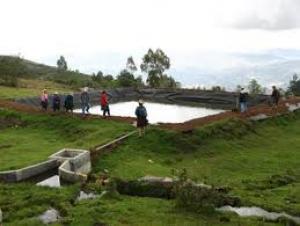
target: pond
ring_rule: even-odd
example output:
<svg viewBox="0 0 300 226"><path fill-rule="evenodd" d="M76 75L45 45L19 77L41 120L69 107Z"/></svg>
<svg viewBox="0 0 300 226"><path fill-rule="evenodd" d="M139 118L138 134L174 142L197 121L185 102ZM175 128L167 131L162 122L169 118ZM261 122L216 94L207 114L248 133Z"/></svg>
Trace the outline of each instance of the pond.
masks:
<svg viewBox="0 0 300 226"><path fill-rule="evenodd" d="M219 109L211 109L203 107L195 107L179 105L171 104L149 102L145 102L144 106L146 107L148 113L148 117L149 123L153 124L158 123L181 123L193 119L217 114L226 111ZM138 103L134 101L130 101L126 102L122 102L110 104L110 112L112 116L135 117L135 110L138 105ZM102 115L101 106L94 106L90 108L90 113L97 115ZM80 110L76 110L75 112L80 112Z"/></svg>

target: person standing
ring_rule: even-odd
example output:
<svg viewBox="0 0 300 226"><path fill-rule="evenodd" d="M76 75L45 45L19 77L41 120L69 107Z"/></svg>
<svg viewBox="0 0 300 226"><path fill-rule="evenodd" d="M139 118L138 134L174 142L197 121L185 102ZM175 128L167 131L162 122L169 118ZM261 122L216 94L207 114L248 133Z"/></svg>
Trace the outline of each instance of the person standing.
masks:
<svg viewBox="0 0 300 226"><path fill-rule="evenodd" d="M71 112L73 113L74 104L73 101L74 97L73 99L73 93L68 94L65 98L64 105L66 112L72 111Z"/></svg>
<svg viewBox="0 0 300 226"><path fill-rule="evenodd" d="M90 98L88 93L88 89L86 86L81 94L81 101L82 113L84 116L87 112L88 115L90 106L89 104Z"/></svg>
<svg viewBox="0 0 300 226"><path fill-rule="evenodd" d="M139 100L139 105L136 109L135 114L137 118L137 125L139 132L139 137L145 136L145 127L146 127L148 123L147 116L147 111L142 100Z"/></svg>
<svg viewBox="0 0 300 226"><path fill-rule="evenodd" d="M105 90L103 92L102 90L101 97L101 101L100 99L101 105L101 109L103 112L103 116L106 116L106 112L107 113L109 117L110 116L110 112L108 100L107 94Z"/></svg>
<svg viewBox="0 0 300 226"><path fill-rule="evenodd" d="M277 107L279 103L280 97L280 93L278 89L277 90L276 86L272 86L272 95L271 93L272 105L273 107L277 108Z"/></svg>
<svg viewBox="0 0 300 226"><path fill-rule="evenodd" d="M241 114L242 113L246 111L247 111L247 105L248 93L244 90L246 89L242 88L241 89L239 96L240 110Z"/></svg>
<svg viewBox="0 0 300 226"><path fill-rule="evenodd" d="M58 92L55 92L53 97L52 104L52 108L54 112L59 111L60 109L60 101L61 103L60 96L59 97Z"/></svg>
<svg viewBox="0 0 300 226"><path fill-rule="evenodd" d="M43 110L47 111L48 107L48 94L47 89L44 89L40 98L41 102L41 106Z"/></svg>

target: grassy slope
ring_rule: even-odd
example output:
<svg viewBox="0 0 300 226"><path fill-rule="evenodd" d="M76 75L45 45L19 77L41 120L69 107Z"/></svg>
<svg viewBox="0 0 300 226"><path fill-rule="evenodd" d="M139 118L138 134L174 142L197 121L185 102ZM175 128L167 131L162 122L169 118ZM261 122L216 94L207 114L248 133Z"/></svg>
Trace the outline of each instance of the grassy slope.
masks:
<svg viewBox="0 0 300 226"><path fill-rule="evenodd" d="M34 62L24 59L18 57L8 56L0 56L0 84L3 84L0 87L0 98L14 98L28 96L35 96L40 94L42 89L49 88L50 92L54 91L58 91L63 92L81 88L86 86L93 87L98 87L99 83L95 83L89 75L78 72L72 71L61 71L54 67ZM9 85L3 81L9 81L8 77L9 78L16 78L18 82L18 87L8 87Z"/></svg>
<svg viewBox="0 0 300 226"><path fill-rule="evenodd" d="M158 199L121 196L120 199L100 199L79 201L74 201L79 193L79 186L75 185L59 189L54 189L34 186L28 184L4 185L0 183L0 205L4 213L4 221L6 226L40 226L44 225L35 218L49 208L53 207L59 210L63 218L61 222L53 225L89 226L93 226L100 222L105 222L112 226L116 225L153 226L165 226L169 225L182 226L201 226L205 225L210 226L221 225L232 226L237 225L250 226L257 225L272 226L277 224L259 222L254 219L240 219L233 215L229 216L230 222L220 222L221 214L214 214L210 216L206 216L184 212L175 209L173 201Z"/></svg>
<svg viewBox="0 0 300 226"><path fill-rule="evenodd" d="M251 125L237 123L233 121L199 130L193 135L185 135L154 129L150 130L145 139L132 138L112 154L106 156L99 160L94 168L95 172L108 168L113 176L124 178L137 178L145 175L170 176L172 170L186 168L193 179L218 186L230 186L233 194L241 196L245 205L253 204L279 211L285 210L295 214L300 214L300 171L299 166L300 160L300 113L297 114ZM293 182L277 186L271 186L269 181L273 175L282 175L293 178ZM208 135L212 138L204 138Z"/></svg>
<svg viewBox="0 0 300 226"><path fill-rule="evenodd" d="M105 168L109 169L112 175L124 178L134 178L148 174L160 176L169 175L172 169L187 168L192 177L210 184L231 186L233 194L239 195L245 204L254 204L278 211L284 210L296 214L300 212L300 193L298 176L299 155L297 150L299 150L300 114L251 125L231 121L207 127L189 135L184 135L173 132L152 128L144 139L131 138L114 152L100 159L94 168L96 172ZM14 226L28 225L32 226L43 225L34 218L50 207L58 209L63 217L62 222L54 225L94 226L96 222L104 222L110 225L202 225L224 225L263 226L281 225L281 223L271 223L259 221L254 218L239 218L234 215L226 215L231 221L221 223L220 218L225 215L216 214L208 215L194 214L175 209L173 201L157 199L122 196L120 200L112 199L98 199L78 202L74 202L79 190L79 185L74 185L58 189L45 188L23 183L6 185L0 183L0 205L4 213L4 219L5 225ZM60 117L38 116L30 116L17 113L13 113L14 117L16 116L29 123L25 128L13 128L2 130L1 134L9 134L13 137L17 136L14 143L26 136L31 140L29 146L36 142L42 142L33 135L39 136L38 132L45 131L46 142L45 147L52 147L58 145L64 140L73 144L88 139L80 139L87 136L80 132L88 130L90 142L104 136L96 133L101 125L101 131L105 131L105 123L113 123L93 120L83 122L79 119L75 119ZM296 181L287 185L263 189L249 187L249 182L265 185L261 181L275 174L286 174L288 169L293 169ZM69 129L77 129L78 136L70 137ZM15 153L15 159L22 159L19 153ZM13 114L9 112L1 112L1 116ZM11 160L5 160L1 165ZM6 154L2 152L1 157Z"/></svg>
<svg viewBox="0 0 300 226"><path fill-rule="evenodd" d="M28 97L41 95L42 90L46 88L50 94L55 92L56 90L60 93L66 93L72 91L74 91L74 89L68 86L57 83L50 81L36 80L30 79L22 79L19 81L20 87L16 88L14 87L0 86L0 99L11 99Z"/></svg>
<svg viewBox="0 0 300 226"><path fill-rule="evenodd" d="M87 149L96 145L105 143L123 134L127 131L132 130L131 126L127 124L99 119L87 120L83 120L77 117L65 116L37 115L31 115L1 110L0 113L0 119L2 118L3 122L8 122L16 119L24 125L16 127L11 125L0 130L0 170L5 170L18 168L47 159L49 155L65 147L74 148L82 148Z"/></svg>

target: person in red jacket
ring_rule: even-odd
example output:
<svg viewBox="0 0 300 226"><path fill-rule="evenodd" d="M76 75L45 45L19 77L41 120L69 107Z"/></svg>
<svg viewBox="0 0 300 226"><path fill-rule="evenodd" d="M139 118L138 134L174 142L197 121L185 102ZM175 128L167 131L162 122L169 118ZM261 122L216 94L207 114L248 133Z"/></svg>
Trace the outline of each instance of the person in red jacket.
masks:
<svg viewBox="0 0 300 226"><path fill-rule="evenodd" d="M103 116L106 116L106 112L107 113L109 117L110 115L110 111L109 106L108 99L106 91L102 91L101 98L101 109L103 112Z"/></svg>

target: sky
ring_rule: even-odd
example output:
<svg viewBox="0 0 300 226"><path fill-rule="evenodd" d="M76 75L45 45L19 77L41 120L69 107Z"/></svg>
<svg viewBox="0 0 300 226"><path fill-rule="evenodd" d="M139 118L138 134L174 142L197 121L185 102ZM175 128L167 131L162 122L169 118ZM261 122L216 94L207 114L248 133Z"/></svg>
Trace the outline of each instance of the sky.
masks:
<svg viewBox="0 0 300 226"><path fill-rule="evenodd" d="M101 69L108 72L119 71L126 61L126 57L132 55L138 63L148 48L161 48L171 57L172 67L179 68L204 64L214 66L215 61L222 64L222 56L232 53L261 53L274 49L300 49L300 0L125 0L10 0L0 0L0 54L7 55L20 55L25 58L53 65L61 54L65 56L71 68L80 70L84 72L93 72ZM238 61L228 60L223 65L230 66L239 63Z"/></svg>

